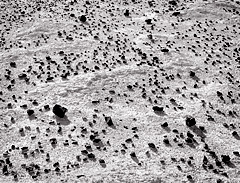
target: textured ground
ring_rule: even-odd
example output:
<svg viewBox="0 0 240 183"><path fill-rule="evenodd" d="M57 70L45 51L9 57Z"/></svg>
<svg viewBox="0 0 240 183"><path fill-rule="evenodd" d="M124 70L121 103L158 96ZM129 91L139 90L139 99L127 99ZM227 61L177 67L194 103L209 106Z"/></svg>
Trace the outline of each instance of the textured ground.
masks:
<svg viewBox="0 0 240 183"><path fill-rule="evenodd" d="M144 182L148 183L173 182L198 182L219 183L224 182L235 183L240 182L240 70L240 1L179 0L175 1L163 0L149 1L135 0L127 1L121 0L61 1L46 0L40 1L0 1L0 89L0 182L18 182L22 183L35 182L70 182ZM64 118L57 117L52 110L56 103L68 109ZM190 116L195 119L196 125L190 127L186 125L186 119ZM162 107L163 112L154 112L155 106ZM109 126L106 119L111 119L114 124ZM28 116L28 110L33 110L34 114ZM85 15L86 21L82 19Z"/></svg>

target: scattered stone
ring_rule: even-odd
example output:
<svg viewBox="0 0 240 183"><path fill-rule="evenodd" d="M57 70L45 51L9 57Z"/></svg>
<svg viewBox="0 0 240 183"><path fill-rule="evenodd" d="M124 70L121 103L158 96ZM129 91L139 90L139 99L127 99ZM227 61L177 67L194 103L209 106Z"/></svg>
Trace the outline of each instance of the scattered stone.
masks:
<svg viewBox="0 0 240 183"><path fill-rule="evenodd" d="M195 77L195 72L191 71L189 73L190 77Z"/></svg>
<svg viewBox="0 0 240 183"><path fill-rule="evenodd" d="M16 66L16 62L10 62L10 66L14 68L18 67Z"/></svg>
<svg viewBox="0 0 240 183"><path fill-rule="evenodd" d="M30 116L34 114L34 110L30 109L28 109L27 112L28 116Z"/></svg>
<svg viewBox="0 0 240 183"><path fill-rule="evenodd" d="M96 159L94 154L92 153L90 153L87 155L90 160L95 160Z"/></svg>
<svg viewBox="0 0 240 183"><path fill-rule="evenodd" d="M110 126L114 126L113 122L111 118L112 117L105 117L105 120L109 127Z"/></svg>
<svg viewBox="0 0 240 183"><path fill-rule="evenodd" d="M128 8L127 10L125 10L124 14L127 18L130 14Z"/></svg>
<svg viewBox="0 0 240 183"><path fill-rule="evenodd" d="M172 14L173 16L177 16L181 14L179 13L181 12L177 11Z"/></svg>
<svg viewBox="0 0 240 183"><path fill-rule="evenodd" d="M173 0L172 0L168 2L170 3L168 4L175 6L177 5L177 2Z"/></svg>
<svg viewBox="0 0 240 183"><path fill-rule="evenodd" d="M240 140L240 138L239 134L235 131L233 131L232 134L236 139Z"/></svg>
<svg viewBox="0 0 240 183"><path fill-rule="evenodd" d="M227 164L230 163L230 156L228 155L221 155L222 161L223 162Z"/></svg>
<svg viewBox="0 0 240 183"><path fill-rule="evenodd" d="M235 156L239 156L240 158L240 153L238 151L234 151L233 153Z"/></svg>
<svg viewBox="0 0 240 183"><path fill-rule="evenodd" d="M186 121L186 125L189 127L195 126L196 124L195 118L191 117L192 116L187 116Z"/></svg>
<svg viewBox="0 0 240 183"><path fill-rule="evenodd" d="M151 108L155 111L153 112L163 112L164 110L164 108L162 107L154 106Z"/></svg>
<svg viewBox="0 0 240 183"><path fill-rule="evenodd" d="M165 48L161 49L161 53L162 52L166 53L169 52L169 49Z"/></svg>
<svg viewBox="0 0 240 183"><path fill-rule="evenodd" d="M79 19L81 22L86 22L87 19L85 15L81 15Z"/></svg>
<svg viewBox="0 0 240 183"><path fill-rule="evenodd" d="M44 105L44 109L48 111L50 110L50 106L48 105Z"/></svg>
<svg viewBox="0 0 240 183"><path fill-rule="evenodd" d="M160 125L164 128L168 127L168 123L166 122Z"/></svg>
<svg viewBox="0 0 240 183"><path fill-rule="evenodd" d="M106 166L106 164L104 160L103 159L99 159L100 166L101 165L104 169Z"/></svg>
<svg viewBox="0 0 240 183"><path fill-rule="evenodd" d="M130 155L132 157L137 157L135 152L131 152Z"/></svg>
<svg viewBox="0 0 240 183"><path fill-rule="evenodd" d="M28 76L24 73L20 74L18 76L19 79L26 79L27 77Z"/></svg>
<svg viewBox="0 0 240 183"><path fill-rule="evenodd" d="M53 113L57 116L61 118L64 118L65 114L68 110L64 107L61 106L57 104L53 107Z"/></svg>
<svg viewBox="0 0 240 183"><path fill-rule="evenodd" d="M152 24L152 19L147 19L144 21L148 24Z"/></svg>

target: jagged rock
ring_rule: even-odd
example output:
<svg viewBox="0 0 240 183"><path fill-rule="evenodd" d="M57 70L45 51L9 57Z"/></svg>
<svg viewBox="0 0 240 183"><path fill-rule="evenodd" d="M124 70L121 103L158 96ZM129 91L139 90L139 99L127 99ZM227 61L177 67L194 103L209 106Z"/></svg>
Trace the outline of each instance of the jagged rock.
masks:
<svg viewBox="0 0 240 183"><path fill-rule="evenodd" d="M168 127L168 123L166 122L160 125L164 128Z"/></svg>
<svg viewBox="0 0 240 183"><path fill-rule="evenodd" d="M148 24L151 24L152 22L151 23L152 19L147 19L144 21Z"/></svg>
<svg viewBox="0 0 240 183"><path fill-rule="evenodd" d="M192 126L196 125L196 123L195 118L194 118L190 116L189 115L186 119L186 124L188 127L192 127Z"/></svg>
<svg viewBox="0 0 240 183"><path fill-rule="evenodd" d="M28 116L30 116L34 114L34 110L30 109L28 109L27 112Z"/></svg>
<svg viewBox="0 0 240 183"><path fill-rule="evenodd" d="M112 121L111 117L105 117L105 120L109 127L110 126L114 126L113 122Z"/></svg>
<svg viewBox="0 0 240 183"><path fill-rule="evenodd" d="M190 77L194 77L195 76L195 72L191 71L189 73Z"/></svg>
<svg viewBox="0 0 240 183"><path fill-rule="evenodd" d="M170 3L168 4L175 6L177 5L177 2L173 0L172 0L168 2Z"/></svg>
<svg viewBox="0 0 240 183"><path fill-rule="evenodd" d="M80 21L82 22L86 22L87 19L85 15L81 15L79 18Z"/></svg>
<svg viewBox="0 0 240 183"><path fill-rule="evenodd" d="M161 49L161 52L165 52L165 53L169 52L169 49L165 48Z"/></svg>
<svg viewBox="0 0 240 183"><path fill-rule="evenodd" d="M10 62L10 66L14 68L16 68L16 62Z"/></svg>
<svg viewBox="0 0 240 183"><path fill-rule="evenodd" d="M222 162L227 163L231 162L230 161L230 156L228 155L221 155L222 161Z"/></svg>
<svg viewBox="0 0 240 183"><path fill-rule="evenodd" d="M130 15L129 10L125 10L124 15L127 17Z"/></svg>
<svg viewBox="0 0 240 183"><path fill-rule="evenodd" d="M57 116L61 118L64 118L65 114L68 110L64 107L61 106L57 104L53 107L53 113Z"/></svg>
<svg viewBox="0 0 240 183"><path fill-rule="evenodd" d="M163 112L164 107L163 109L163 107L153 106L153 108L151 108L155 111L153 112Z"/></svg>

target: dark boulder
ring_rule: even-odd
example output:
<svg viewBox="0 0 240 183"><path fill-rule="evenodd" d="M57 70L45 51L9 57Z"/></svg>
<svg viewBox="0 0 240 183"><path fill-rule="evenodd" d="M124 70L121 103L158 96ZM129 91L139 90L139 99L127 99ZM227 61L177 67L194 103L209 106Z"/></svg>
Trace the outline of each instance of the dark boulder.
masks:
<svg viewBox="0 0 240 183"><path fill-rule="evenodd" d="M161 49L161 53L162 52L166 53L169 52L169 49L165 48Z"/></svg>
<svg viewBox="0 0 240 183"><path fill-rule="evenodd" d="M61 118L64 118L65 114L68 110L64 107L61 106L57 104L53 107L53 113L57 116Z"/></svg>
<svg viewBox="0 0 240 183"><path fill-rule="evenodd" d="M148 24L152 24L152 19L147 19L144 21Z"/></svg>
<svg viewBox="0 0 240 183"><path fill-rule="evenodd" d="M164 107L163 109L163 107L154 106L151 108L155 111L153 112L163 112Z"/></svg>
<svg viewBox="0 0 240 183"><path fill-rule="evenodd" d="M177 2L173 0L172 0L168 2L170 3L168 4L175 6L177 5Z"/></svg>
<svg viewBox="0 0 240 183"><path fill-rule="evenodd" d="M192 126L196 125L196 121L195 118L194 118L190 116L189 115L186 119L186 124L188 127L192 127Z"/></svg>
<svg viewBox="0 0 240 183"><path fill-rule="evenodd" d="M34 110L31 109L27 110L28 117L29 116L30 116L34 114Z"/></svg>
<svg viewBox="0 0 240 183"><path fill-rule="evenodd" d="M194 71L190 71L189 73L190 77L195 77L195 72Z"/></svg>
<svg viewBox="0 0 240 183"><path fill-rule="evenodd" d="M112 117L105 117L105 120L109 127L110 126L114 126L113 122L111 118Z"/></svg>
<svg viewBox="0 0 240 183"><path fill-rule="evenodd" d="M10 66L14 68L16 68L16 62L10 62Z"/></svg>
<svg viewBox="0 0 240 183"><path fill-rule="evenodd" d="M127 18L130 14L128 8L127 10L125 10L124 14Z"/></svg>
<svg viewBox="0 0 240 183"><path fill-rule="evenodd" d="M178 11L174 12L172 12L174 13L171 15L176 16L180 15L180 12Z"/></svg>
<svg viewBox="0 0 240 183"><path fill-rule="evenodd" d="M223 162L227 164L230 163L230 159L229 155L221 155L222 161Z"/></svg>
<svg viewBox="0 0 240 183"><path fill-rule="evenodd" d="M81 15L79 18L80 21L82 22L86 22L87 19L85 15Z"/></svg>

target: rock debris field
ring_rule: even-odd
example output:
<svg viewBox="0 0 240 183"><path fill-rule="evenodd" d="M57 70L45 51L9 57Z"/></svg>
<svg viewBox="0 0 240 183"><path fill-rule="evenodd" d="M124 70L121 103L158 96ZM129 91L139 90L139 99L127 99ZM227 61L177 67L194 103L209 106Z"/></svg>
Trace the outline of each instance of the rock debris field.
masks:
<svg viewBox="0 0 240 183"><path fill-rule="evenodd" d="M24 0L1 0L0 5L0 141L0 183L7 183L86 183L179 183L183 182L198 183L240 183L240 1L236 0L105 0L40 0L36 1Z"/></svg>

